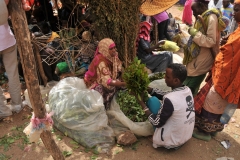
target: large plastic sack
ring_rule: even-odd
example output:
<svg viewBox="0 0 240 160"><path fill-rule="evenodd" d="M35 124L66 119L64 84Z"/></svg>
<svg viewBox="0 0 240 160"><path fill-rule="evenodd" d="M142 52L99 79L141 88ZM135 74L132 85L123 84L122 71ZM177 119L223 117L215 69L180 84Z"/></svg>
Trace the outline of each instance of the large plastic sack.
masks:
<svg viewBox="0 0 240 160"><path fill-rule="evenodd" d="M111 103L110 110L107 111L107 114L109 118L109 124L112 129L113 129L116 136L127 130L131 130L135 135L140 136L146 136L153 135L154 132L152 124L147 120L148 121L142 122L134 122L127 117L121 110L119 105L116 100L116 96L115 95ZM167 86L164 79L158 79L160 80L155 80L150 83L149 86L149 87L156 88L160 89L164 91L171 91L171 88ZM132 106L127 106L130 107Z"/></svg>
<svg viewBox="0 0 240 160"><path fill-rule="evenodd" d="M70 137L82 145L90 148L97 147L97 151L103 153L107 152L114 143L115 142L113 130L108 126L108 117L107 117L101 94L95 90L91 90L87 89L85 84L83 80L75 77L69 77L60 81L57 85L53 87L49 94L49 106L50 110L54 112L53 118L56 127L66 135Z"/></svg>
<svg viewBox="0 0 240 160"><path fill-rule="evenodd" d="M115 95L111 103L110 110L107 111L107 114L109 118L109 124L112 129L113 129L116 136L127 130L131 130L135 135L140 136L146 136L153 135L154 132L153 127L149 121L148 120L144 122L134 122L127 117L121 110L119 105L116 100L116 96ZM130 107L132 106L127 106Z"/></svg>
<svg viewBox="0 0 240 160"><path fill-rule="evenodd" d="M171 87L168 87L165 82L165 79L160 79L152 81L149 85L149 87L153 88L157 88L162 90L165 91L171 91Z"/></svg>

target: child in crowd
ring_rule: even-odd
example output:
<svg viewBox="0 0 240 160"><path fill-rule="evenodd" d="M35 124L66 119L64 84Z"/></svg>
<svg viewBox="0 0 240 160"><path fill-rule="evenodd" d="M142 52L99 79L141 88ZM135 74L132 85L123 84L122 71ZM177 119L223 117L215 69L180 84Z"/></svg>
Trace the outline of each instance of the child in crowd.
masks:
<svg viewBox="0 0 240 160"><path fill-rule="evenodd" d="M154 88L149 88L148 91L153 97L149 98L146 104L136 96L138 100L149 120L155 129L153 137L153 147L156 148L158 147L173 148L177 149L178 148L189 140L192 136L193 131L194 127L195 119L194 103L193 98L191 91L188 87L183 85L183 82L186 78L187 74L186 67L181 64L174 63L167 66L166 70L165 81L167 85L172 88L172 92L164 92L158 89ZM163 105L161 106L159 99L163 101Z"/></svg>
<svg viewBox="0 0 240 160"><path fill-rule="evenodd" d="M223 4L221 10L221 11L223 15L223 16L227 17L230 21L232 20L233 6L230 2L230 0L223 0L222 3ZM227 32L225 33L229 32L230 26L229 24L224 31L225 32Z"/></svg>

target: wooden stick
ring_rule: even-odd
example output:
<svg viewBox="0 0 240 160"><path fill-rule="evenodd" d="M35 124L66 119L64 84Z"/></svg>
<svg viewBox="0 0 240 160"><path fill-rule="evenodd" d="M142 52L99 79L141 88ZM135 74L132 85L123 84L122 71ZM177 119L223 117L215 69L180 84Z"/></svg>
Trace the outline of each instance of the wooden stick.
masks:
<svg viewBox="0 0 240 160"><path fill-rule="evenodd" d="M20 54L24 76L29 95L30 100L35 116L40 119L45 118L46 114L46 110L40 93L39 82L37 76L36 68L34 60L34 56L31 44L30 34L28 28L25 13L22 7L22 3L21 0L11 0L9 3L9 10L11 17L12 22L15 33L16 41L17 39L18 50ZM43 131L41 135L42 140L46 148L50 153L55 160L64 160L64 156L63 155L54 141L51 135L50 131Z"/></svg>
<svg viewBox="0 0 240 160"><path fill-rule="evenodd" d="M33 44L35 52L34 53L36 60L39 70L40 75L43 81L45 88L47 84L47 80L48 80L43 69L42 60L40 54L40 52L38 47L34 42Z"/></svg>

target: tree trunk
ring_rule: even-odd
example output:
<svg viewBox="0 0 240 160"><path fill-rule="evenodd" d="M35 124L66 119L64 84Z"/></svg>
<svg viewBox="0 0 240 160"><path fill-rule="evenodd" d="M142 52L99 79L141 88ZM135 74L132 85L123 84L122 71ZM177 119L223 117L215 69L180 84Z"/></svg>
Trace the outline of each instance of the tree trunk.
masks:
<svg viewBox="0 0 240 160"><path fill-rule="evenodd" d="M21 0L10 0L9 5L9 10L11 17L12 22L15 33L16 41L17 39L18 50L20 54L24 76L29 95L30 101L32 105L34 113L37 118L44 118L46 114L46 110L40 93L39 82L37 76L36 68L36 64L34 60L34 56L31 44L30 35L27 24L25 13L22 7L22 3ZM51 136L51 133L48 131L44 131L41 135L42 140L45 146L55 160L64 160L64 157L54 141Z"/></svg>
<svg viewBox="0 0 240 160"><path fill-rule="evenodd" d="M44 71L42 63L42 60L40 54L39 47L35 44L33 43L34 50L34 54L36 61L36 65L38 65L39 72L41 77L43 81L44 87L46 87L48 79L45 74Z"/></svg>

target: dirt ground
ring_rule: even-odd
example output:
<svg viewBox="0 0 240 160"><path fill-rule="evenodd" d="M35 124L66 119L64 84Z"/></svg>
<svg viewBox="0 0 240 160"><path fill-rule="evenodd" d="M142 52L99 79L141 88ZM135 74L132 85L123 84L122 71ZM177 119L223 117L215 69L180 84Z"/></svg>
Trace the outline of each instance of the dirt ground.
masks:
<svg viewBox="0 0 240 160"><path fill-rule="evenodd" d="M203 141L192 138L184 145L180 149L176 150L171 149L169 150L162 148L154 149L151 142L145 137L138 138L138 142L130 146L124 146L114 145L110 152L106 154L98 154L75 143L74 141L55 129L51 132L60 150L67 156L66 160L74 160L78 159L83 160L120 160L124 159L129 160L146 160L150 159L155 160L214 160L220 157L231 157L236 160L240 159L240 150L239 152L240 144L240 110L237 110L230 122L221 133L218 134L215 138L208 142ZM5 160L9 159L14 160L51 160L53 159L46 149L41 141L35 144L28 144L26 136L22 132L25 126L29 123L31 115L31 109L26 106L19 114L15 114L8 119L8 121L0 121L0 160ZM181 18L182 12L182 7L176 5L168 10L172 13L172 14ZM229 149L225 149L220 142L228 139L231 145Z"/></svg>

